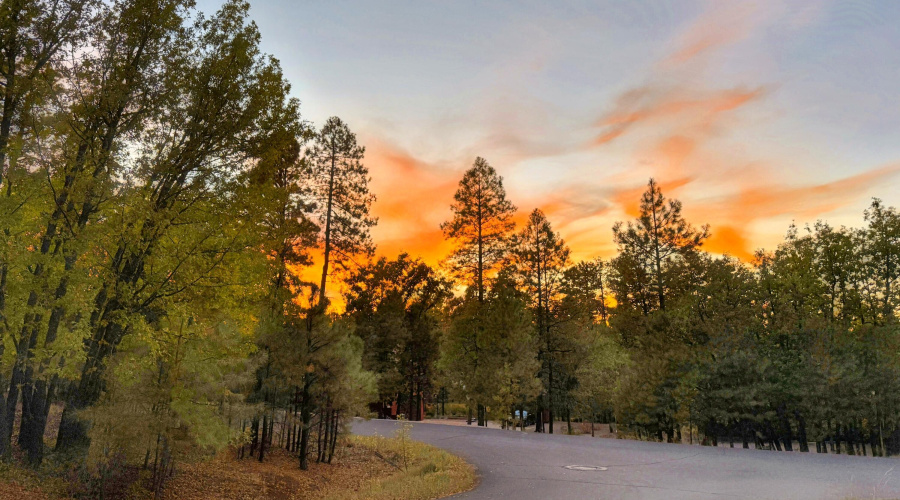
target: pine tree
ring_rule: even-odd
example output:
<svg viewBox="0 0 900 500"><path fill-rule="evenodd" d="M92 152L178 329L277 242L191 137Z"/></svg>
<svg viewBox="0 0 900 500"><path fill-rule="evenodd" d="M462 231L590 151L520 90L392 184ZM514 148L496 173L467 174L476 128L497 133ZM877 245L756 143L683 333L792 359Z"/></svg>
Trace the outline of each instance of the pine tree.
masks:
<svg viewBox="0 0 900 500"><path fill-rule="evenodd" d="M564 293L568 301L573 302L572 307L581 310L591 319L604 322L609 318L608 295L608 263L599 258L588 261L581 261L565 270L564 279Z"/></svg>
<svg viewBox="0 0 900 500"><path fill-rule="evenodd" d="M381 401L405 403L408 420L420 420L419 409L431 392L439 346L439 325L436 313L449 295L450 285L431 268L420 260L402 254L395 260L379 259L375 262L361 267L348 278L348 291L346 295L347 312L356 325L356 333L363 341L365 348L364 367L379 374L379 396Z"/></svg>
<svg viewBox="0 0 900 500"><path fill-rule="evenodd" d="M695 230L681 215L682 207L681 202L676 200L667 200L655 180L650 178L647 190L642 196L640 206L640 214L636 220L625 225L619 221L613 226L614 238L619 247L620 252L635 261L635 265L652 278L656 302L653 307L665 311L668 290L667 275L670 260L700 247L709 234L709 226L704 226L699 230Z"/></svg>
<svg viewBox="0 0 900 500"><path fill-rule="evenodd" d="M445 311L447 321L441 347L441 370L453 392L478 410L479 424L483 426L488 415L506 420L516 404L520 409L541 389L536 375L540 367L535 356L537 339L527 296L518 287L514 270L510 265L500 269L482 303L478 301L473 289L469 288L465 296L451 301Z"/></svg>
<svg viewBox="0 0 900 500"><path fill-rule="evenodd" d="M881 307L874 307L880 317L876 320L882 324L894 317L898 301L896 296L898 292L895 283L900 275L900 215L895 208L885 206L881 200L875 198L864 214L868 226L865 231L865 250L869 258L870 275L877 283L878 300Z"/></svg>
<svg viewBox="0 0 900 500"><path fill-rule="evenodd" d="M561 299L564 280L564 272L569 263L569 249L559 235L555 233L542 211L535 209L529 216L525 226L515 237L515 260L523 291L530 297L538 341L538 358L542 365L542 374L546 397L546 406L549 411L549 432L553 434L558 387L562 380L560 369L560 356L570 349L559 329L560 317L555 313Z"/></svg>
<svg viewBox="0 0 900 500"><path fill-rule="evenodd" d="M368 189L369 177L368 170L362 162L366 148L357 144L356 137L339 117L330 117L314 139L313 144L306 153L311 171L313 200L316 204L314 215L321 228L320 240L322 244L323 260L318 299L319 307L325 309L327 280L333 266L345 268L357 254L369 255L374 251L369 231L378 221L369 214L375 196Z"/></svg>
<svg viewBox="0 0 900 500"><path fill-rule="evenodd" d="M470 330L467 334L471 340L471 357L477 368L480 351L486 343L478 338L484 334L484 319L479 308L484 304L487 281L509 254L509 239L515 225L512 217L517 209L507 200L502 178L483 158L477 157L471 168L466 171L454 196L454 201L451 205L452 219L443 223L441 228L447 238L454 240L456 246L445 262L452 274L465 285L474 289L473 295L477 302L472 311L475 315L469 325ZM484 407L480 401L474 401L479 425L486 425Z"/></svg>
<svg viewBox="0 0 900 500"><path fill-rule="evenodd" d="M454 203L450 206L454 217L440 226L447 238L455 240L456 246L447 261L451 271L467 285L475 288L475 295L480 303L484 301L486 277L496 270L509 252L509 239L514 226L513 215L517 209L507 200L502 177L480 156L464 175L454 196Z"/></svg>

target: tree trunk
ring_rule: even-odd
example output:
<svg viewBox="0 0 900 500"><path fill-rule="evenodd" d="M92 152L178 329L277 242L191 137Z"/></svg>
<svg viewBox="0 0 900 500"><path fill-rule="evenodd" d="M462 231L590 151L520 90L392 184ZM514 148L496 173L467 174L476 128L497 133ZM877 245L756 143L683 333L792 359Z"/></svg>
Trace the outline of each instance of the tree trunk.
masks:
<svg viewBox="0 0 900 500"><path fill-rule="evenodd" d="M841 428L842 428L841 424L836 424L835 427L833 451L836 454L841 454L841 445L842 437Z"/></svg>
<svg viewBox="0 0 900 500"><path fill-rule="evenodd" d="M789 420L782 404L779 408L777 413L779 418L781 430L781 439L783 443L785 451L793 451L792 442L793 437Z"/></svg>
<svg viewBox="0 0 900 500"><path fill-rule="evenodd" d="M799 442L800 452L809 452L808 439L807 434L806 423L801 413L798 412L795 414L798 422Z"/></svg>
<svg viewBox="0 0 900 500"><path fill-rule="evenodd" d="M301 427L299 451L300 467L301 470L308 470L308 451L310 424L312 404L310 400L311 396L310 392L312 381L312 374L306 374L301 396Z"/></svg>
<svg viewBox="0 0 900 500"><path fill-rule="evenodd" d="M259 442L259 448L258 461L263 463L267 441L269 435L268 414L264 412L262 422L262 434L261 438Z"/></svg>
<svg viewBox="0 0 900 500"><path fill-rule="evenodd" d="M340 411L334 411L333 422L333 428L328 459L327 463L331 464L334 455L338 433L339 420L340 416Z"/></svg>
<svg viewBox="0 0 900 500"><path fill-rule="evenodd" d="M292 424L286 427L286 437L284 445L286 450L291 451L292 441L292 434L294 429L294 425ZM286 420L287 422L287 417Z"/></svg>
<svg viewBox="0 0 900 500"><path fill-rule="evenodd" d="M243 460L244 456L244 450L245 446L243 441L241 441L241 445L239 449L238 458ZM243 434L246 430L246 421L242 419L241 423L242 433ZM145 464L145 468L146 470L146 466ZM148 452L149 454L149 449Z"/></svg>
<svg viewBox="0 0 900 500"><path fill-rule="evenodd" d="M251 442L250 444L249 455L253 456L259 445L259 418L255 415L251 424Z"/></svg>
<svg viewBox="0 0 900 500"><path fill-rule="evenodd" d="M322 312L325 312L326 288L331 248L332 217L333 207L334 188L336 171L336 149L332 140L331 169L329 175L329 183L326 207L326 220L324 232L324 237L323 266L319 294L319 306Z"/></svg>
<svg viewBox="0 0 900 500"><path fill-rule="evenodd" d="M14 410L7 410L7 399L2 389L5 385L4 375L0 374L0 459L4 459L9 456L11 449L11 429L8 425L7 418L7 412L14 412ZM3 325L5 322L5 301L7 284L8 264L4 261L0 267L0 337L5 336L5 329ZM5 344L0 341L0 359L2 359L5 348ZM0 149L0 154L4 153L5 149Z"/></svg>
<svg viewBox="0 0 900 500"><path fill-rule="evenodd" d="M549 415L548 430L549 434L554 434L554 409L553 392L554 394L553 385L553 365L551 360L548 364L549 368L548 395L548 405Z"/></svg>
<svg viewBox="0 0 900 500"><path fill-rule="evenodd" d="M73 389L63 412L56 448L58 450L87 450L89 443L87 432L88 428L86 423L81 421L75 416L78 411L86 408L97 402L102 392L106 358L114 353L123 336L127 333L127 328L120 325L114 321L110 321L97 330L88 342L88 354L78 384ZM102 317L107 318L112 314L116 314L121 310L119 304L115 304L105 310L110 314L103 313Z"/></svg>
<svg viewBox="0 0 900 500"><path fill-rule="evenodd" d="M317 428L317 437L316 462L321 463L323 459L323 433L327 432L327 428L325 428L325 410L320 411Z"/></svg>

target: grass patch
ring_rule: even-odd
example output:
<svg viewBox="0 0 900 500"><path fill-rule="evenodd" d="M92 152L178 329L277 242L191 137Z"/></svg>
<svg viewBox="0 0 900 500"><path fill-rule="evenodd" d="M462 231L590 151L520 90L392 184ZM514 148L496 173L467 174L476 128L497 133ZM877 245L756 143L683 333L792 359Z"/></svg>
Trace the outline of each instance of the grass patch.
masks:
<svg viewBox="0 0 900 500"><path fill-rule="evenodd" d="M325 500L354 500L361 499L384 500L392 499L421 500L440 498L469 490L475 486L476 476L474 469L462 459L433 446L410 440L407 432L400 431L396 437L390 438L378 436L348 436L346 446L367 448L391 465L393 473L372 479L365 483L356 491L339 491L325 496Z"/></svg>

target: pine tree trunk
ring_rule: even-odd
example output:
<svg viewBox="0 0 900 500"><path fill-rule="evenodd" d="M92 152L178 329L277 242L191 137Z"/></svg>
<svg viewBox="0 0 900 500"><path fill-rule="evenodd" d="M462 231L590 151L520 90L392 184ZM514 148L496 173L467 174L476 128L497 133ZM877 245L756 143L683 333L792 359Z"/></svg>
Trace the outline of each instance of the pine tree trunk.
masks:
<svg viewBox="0 0 900 500"><path fill-rule="evenodd" d="M238 456L239 460L244 458L244 453L245 445L243 441L241 441L241 445L239 451ZM241 430L242 436L246 430L246 421L242 419L241 422Z"/></svg>
<svg viewBox="0 0 900 500"><path fill-rule="evenodd" d="M321 463L323 456L322 450L323 434L325 431L325 420L324 415L326 410L320 411L317 428L317 437L316 462Z"/></svg>
<svg viewBox="0 0 900 500"><path fill-rule="evenodd" d="M286 433L286 437L285 441L284 446L286 450L291 451L292 439L292 433L294 429L294 427L292 423L291 425L287 426Z"/></svg>
<svg viewBox="0 0 900 500"><path fill-rule="evenodd" d="M259 448L258 461L263 462L264 458L268 435L269 428L268 421L268 414L264 412L262 422L262 434L261 438L259 442Z"/></svg>
<svg viewBox="0 0 900 500"><path fill-rule="evenodd" d="M841 445L842 439L841 428L841 424L835 424L835 430L833 442L834 442L833 448L833 452L838 455L841 454Z"/></svg>
<svg viewBox="0 0 900 500"><path fill-rule="evenodd" d="M323 266L319 294L319 306L322 312L325 312L326 288L332 240L332 223L336 168L336 151L332 144L331 167L329 177L328 195L327 195L324 236Z"/></svg>
<svg viewBox="0 0 900 500"><path fill-rule="evenodd" d="M301 426L299 452L300 466L300 470L308 470L308 451L311 413L312 407L311 396L312 374L306 374L304 384L301 395Z"/></svg>
<svg viewBox="0 0 900 500"><path fill-rule="evenodd" d="M804 420L803 416L797 411L796 416L798 422L799 442L800 452L809 452L807 432L805 418Z"/></svg>
<svg viewBox="0 0 900 500"><path fill-rule="evenodd" d="M790 423L788 419L783 405L778 408L778 414L781 430L781 439L784 445L784 451L793 451L792 444L792 435Z"/></svg>
<svg viewBox="0 0 900 500"><path fill-rule="evenodd" d="M253 456L256 450L259 445L259 420L255 415L251 423L251 440L249 452L249 456Z"/></svg>
<svg viewBox="0 0 900 500"><path fill-rule="evenodd" d="M334 455L338 433L339 417L340 411L333 411L333 427L332 438L331 440L329 454L327 462L329 464L331 464Z"/></svg>
<svg viewBox="0 0 900 500"><path fill-rule="evenodd" d="M552 361L548 364L549 368L548 395L549 424L548 429L549 434L554 434L554 404L553 395L554 391L553 384L553 366Z"/></svg>

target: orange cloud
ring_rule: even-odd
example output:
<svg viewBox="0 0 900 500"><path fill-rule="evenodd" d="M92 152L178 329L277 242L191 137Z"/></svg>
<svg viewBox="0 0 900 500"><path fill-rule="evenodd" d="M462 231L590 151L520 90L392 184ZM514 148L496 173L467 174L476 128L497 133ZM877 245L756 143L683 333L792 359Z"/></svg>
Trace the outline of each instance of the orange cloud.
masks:
<svg viewBox="0 0 900 500"><path fill-rule="evenodd" d="M378 197L371 210L372 215L379 219L378 224L371 230L372 239L377 244L376 255L395 259L400 253L406 252L415 257L420 257L430 265L437 265L449 251L449 244L445 242L439 226L441 222L449 217L449 208L457 181L457 172L448 171L420 160L397 147L376 138L366 137L363 141L366 146L365 164L368 168L371 176L369 188ZM311 252L311 265L293 270L301 280L317 285L320 283L323 259L321 250ZM329 277L328 294L333 311L342 311L344 307L343 297L344 289L339 270L331 269L335 276Z"/></svg>
<svg viewBox="0 0 900 500"><path fill-rule="evenodd" d="M630 217L636 217L640 215L640 207L641 197L647 188L646 182L640 185L622 189L612 194L612 198L616 204L622 207L623 211ZM684 177L675 179L657 179L660 188L666 197L671 198L671 193L681 187L686 185L692 181L693 177Z"/></svg>
<svg viewBox="0 0 900 500"><path fill-rule="evenodd" d="M898 166L886 166L836 181L814 185L786 186L785 166L793 163L793 159L748 159L742 147L724 146L730 137L740 137L742 113L763 100L771 90L771 86L745 85L722 89L711 89L698 85L712 55L750 36L762 24L770 20L752 5L712 3L677 43L678 48L651 70L647 82L622 93L611 108L594 125L600 129L589 144L589 149L613 152L625 148L634 159L634 166L608 179L614 187L608 190L607 200L629 217L638 216L640 199L649 177L656 177L667 197L683 199L685 214L695 224L712 223L712 235L706 246L714 253L727 253L743 259L751 258L754 247L754 226L757 222L786 215L810 218L844 207L857 200L880 182L897 172ZM581 243L608 247L608 228L592 232L582 228L578 236ZM575 186L575 191L593 189L588 186ZM709 193L726 193L711 200Z"/></svg>
<svg viewBox="0 0 900 500"><path fill-rule="evenodd" d="M711 252L721 254L727 254L746 261L752 260L753 254L750 249L751 245L747 237L745 228L738 228L726 225L720 225L712 228L710 237L704 245L705 249Z"/></svg>
<svg viewBox="0 0 900 500"><path fill-rule="evenodd" d="M712 4L693 24L685 33L680 42L681 48L669 55L662 63L669 65L680 65L707 55L714 51L735 43L745 38L752 33L756 23L762 20L757 15L757 6L752 3L744 2L718 2Z"/></svg>
<svg viewBox="0 0 900 500"><path fill-rule="evenodd" d="M368 140L366 162L372 176L371 189L378 197L372 209L373 214L379 218L379 224L371 231L378 246L377 253L389 257L394 257L403 251L421 257L430 264L437 264L449 250L449 245L444 240L439 224L450 217L449 207L458 181L459 172L429 164L392 145L380 140Z"/></svg>
<svg viewBox="0 0 900 500"><path fill-rule="evenodd" d="M712 221L712 236L708 242L710 251L746 258L750 256L748 227L757 215L738 222L718 216L723 213L704 209L708 202L691 200L690 195L706 192L712 182L716 191L731 191L736 183L739 191L749 189L761 176L752 174L763 166L740 158L732 152L723 155L717 142L740 127L738 113L761 101L770 90L762 86L738 86L722 89L705 88L697 85L709 59L715 52L748 37L761 20L752 6L711 4L710 8L687 30L674 51L651 70L648 83L622 93L613 106L595 123L600 129L590 146L629 148L637 168L627 170L611 180L620 187L614 187L609 193L609 200L630 218L639 215L640 199L649 177L655 177L668 198L684 199L686 216L697 225ZM610 233L602 232L596 238L608 238ZM627 135L632 139L626 143L618 141Z"/></svg>
<svg viewBox="0 0 900 500"><path fill-rule="evenodd" d="M721 114L733 111L763 96L766 91L762 88L747 89L741 88L700 92L696 90L645 87L626 92L618 100L612 111L598 121L597 125L605 129L592 143L596 146L607 144L621 136L637 125L653 125L667 119L676 120L682 124L706 134Z"/></svg>
<svg viewBox="0 0 900 500"><path fill-rule="evenodd" d="M760 217L770 217L778 215L793 214L810 218L835 210L857 200L873 187L883 182L900 171L900 164L891 164L827 183L795 187L757 186L747 187L741 190L736 198L723 200L716 209L725 211L732 220L748 222Z"/></svg>
<svg viewBox="0 0 900 500"><path fill-rule="evenodd" d="M890 164L838 180L820 184L801 186L770 186L756 185L743 187L734 195L725 196L712 203L702 203L686 207L686 211L690 208L690 215L699 218L706 216L712 227L712 236L706 246L710 251L730 254L743 259L749 259L755 249L761 247L760 242L751 242L747 233L750 225L756 221L784 215L791 215L811 219L849 205L863 197L872 189L900 172L900 164Z"/></svg>

